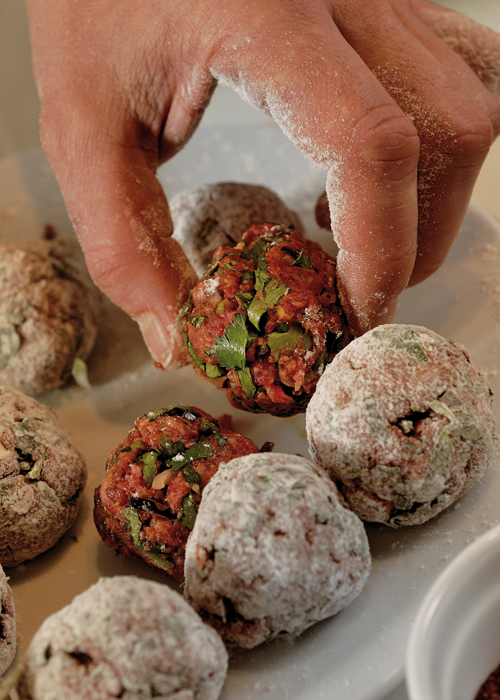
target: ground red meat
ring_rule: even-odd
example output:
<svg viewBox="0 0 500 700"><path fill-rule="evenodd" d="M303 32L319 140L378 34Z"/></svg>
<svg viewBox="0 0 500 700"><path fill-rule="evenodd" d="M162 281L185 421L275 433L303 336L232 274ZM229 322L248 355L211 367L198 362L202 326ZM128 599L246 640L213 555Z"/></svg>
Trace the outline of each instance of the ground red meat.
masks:
<svg viewBox="0 0 500 700"><path fill-rule="evenodd" d="M266 224L251 227L236 246L219 248L214 255L213 262L192 292L181 313L181 323L190 360L200 374L226 390L230 402L237 407L256 412L266 412L276 415L292 415L305 410L326 365L350 340L345 317L337 299L336 282L336 262L317 243L307 240L294 230L281 225Z"/></svg>
<svg viewBox="0 0 500 700"><path fill-rule="evenodd" d="M153 567L161 569L179 581L184 580L184 554L186 542L195 520L203 490L222 462L227 462L236 457L259 452L251 440L233 431L226 415L220 423L201 409L183 406L170 406L163 409L145 414L135 421L135 426L111 454L107 462L105 479L95 492L94 520L98 531L105 544L128 556L141 559Z"/></svg>

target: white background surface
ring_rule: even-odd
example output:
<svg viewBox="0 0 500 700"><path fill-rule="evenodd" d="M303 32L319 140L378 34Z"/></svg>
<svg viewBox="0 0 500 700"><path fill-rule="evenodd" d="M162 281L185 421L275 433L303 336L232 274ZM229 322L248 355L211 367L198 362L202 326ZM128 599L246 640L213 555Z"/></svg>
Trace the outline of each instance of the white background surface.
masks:
<svg viewBox="0 0 500 700"><path fill-rule="evenodd" d="M25 8L22 0L0 0L0 157L39 145L38 128L38 114L39 106L31 68L28 31ZM257 124L266 122L267 118L246 105L227 89L217 89L203 120L205 124ZM498 189L500 166L500 141L497 141L488 157L475 189L474 200L500 222L500 198ZM500 31L500 0L447 0L442 3ZM385 700L407 700L403 684L388 696Z"/></svg>

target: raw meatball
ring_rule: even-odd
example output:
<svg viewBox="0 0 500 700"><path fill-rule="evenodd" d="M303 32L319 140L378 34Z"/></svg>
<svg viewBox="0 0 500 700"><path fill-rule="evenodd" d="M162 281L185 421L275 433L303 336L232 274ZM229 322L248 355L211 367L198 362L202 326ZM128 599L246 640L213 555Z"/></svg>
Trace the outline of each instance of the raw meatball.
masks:
<svg viewBox="0 0 500 700"><path fill-rule="evenodd" d="M484 377L472 366L467 349L422 327L392 324L379 327L354 341L335 358L322 377L307 410L306 423L311 455L329 472L351 508L363 519L397 526L423 523L453 503L473 486L485 473L494 456L495 425L491 407L491 393Z"/></svg>
<svg viewBox="0 0 500 700"><path fill-rule="evenodd" d="M305 233L302 224L297 214L289 210L275 193L263 186L232 182L224 182L204 185L194 189L181 192L172 199L170 206L174 229L173 236L181 245L199 277L202 276L216 249L223 246L235 245L250 226L267 222L280 223L288 226L292 225L299 233Z"/></svg>
<svg viewBox="0 0 500 700"><path fill-rule="evenodd" d="M2 675L12 662L14 658L17 644L14 600L11 588L8 583L8 579L0 565L0 675Z"/></svg>
<svg viewBox="0 0 500 700"><path fill-rule="evenodd" d="M118 576L103 579L73 600L71 604L47 619L33 638L22 665L22 674L17 686L20 700L110 700L136 700L156 697L165 700L217 700L227 674L227 653L221 640L183 600L181 596L165 585L132 577Z"/></svg>
<svg viewBox="0 0 500 700"><path fill-rule="evenodd" d="M294 637L313 624L335 614L350 603L361 591L369 573L371 561L366 533L359 518L343 506L333 483L321 469L304 458L282 454L258 454L240 458L222 466L207 488L194 529L186 549L186 565L185 598L221 635L225 641L248 649L279 635Z"/></svg>
<svg viewBox="0 0 500 700"><path fill-rule="evenodd" d="M13 386L28 394L35 395L64 384L71 375L75 358L86 360L92 350L96 336L100 304L99 292L70 261L60 244L41 240L30 240L11 245L0 245L0 383Z"/></svg>
<svg viewBox="0 0 500 700"><path fill-rule="evenodd" d="M250 227L236 247L220 248L214 255L214 262L195 287L180 314L189 357L198 372L220 387L226 388L229 401L238 408L284 416L296 414L305 410L325 366L350 339L345 318L337 298L335 260L321 249L317 243L306 240L295 231L280 225L267 224Z"/></svg>
<svg viewBox="0 0 500 700"><path fill-rule="evenodd" d="M173 576L179 581L184 580L184 559L185 545L195 521L203 490L221 463L242 455L259 451L252 441L232 430L227 420L222 424L200 409L184 406L169 406L140 416L135 422L135 426L109 457L103 482L95 491L94 521L104 543L124 555L141 559L151 566Z"/></svg>
<svg viewBox="0 0 500 700"><path fill-rule="evenodd" d="M52 410L33 399L10 387L0 386L0 564L10 567L32 558L52 547L70 526L76 517L80 496L86 481L86 465L82 455Z"/></svg>

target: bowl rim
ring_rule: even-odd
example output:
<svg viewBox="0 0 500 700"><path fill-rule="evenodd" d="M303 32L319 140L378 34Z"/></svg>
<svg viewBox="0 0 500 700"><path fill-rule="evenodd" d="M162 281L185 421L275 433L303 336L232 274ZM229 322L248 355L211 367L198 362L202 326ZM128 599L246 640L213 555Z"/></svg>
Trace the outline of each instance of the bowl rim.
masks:
<svg viewBox="0 0 500 700"><path fill-rule="evenodd" d="M480 536L455 557L438 576L426 594L417 612L412 625L406 652L405 670L407 690L410 700L435 700L429 697L423 684L423 678L421 662L423 656L421 650L427 646L426 640L429 629L447 591L451 588L463 585L464 576L458 576L459 573L476 571L473 564L484 559L492 548L497 548L500 544L500 522Z"/></svg>

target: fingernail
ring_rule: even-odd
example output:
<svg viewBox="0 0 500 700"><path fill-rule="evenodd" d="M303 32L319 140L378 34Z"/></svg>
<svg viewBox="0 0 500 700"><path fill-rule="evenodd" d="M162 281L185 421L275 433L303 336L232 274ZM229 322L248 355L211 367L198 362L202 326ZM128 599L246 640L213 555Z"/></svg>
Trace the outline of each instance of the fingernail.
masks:
<svg viewBox="0 0 500 700"><path fill-rule="evenodd" d="M153 312L146 312L135 318L138 324L149 351L155 361L164 369L170 369L179 367L186 364L184 348L184 344L180 330L176 324L167 324Z"/></svg>

